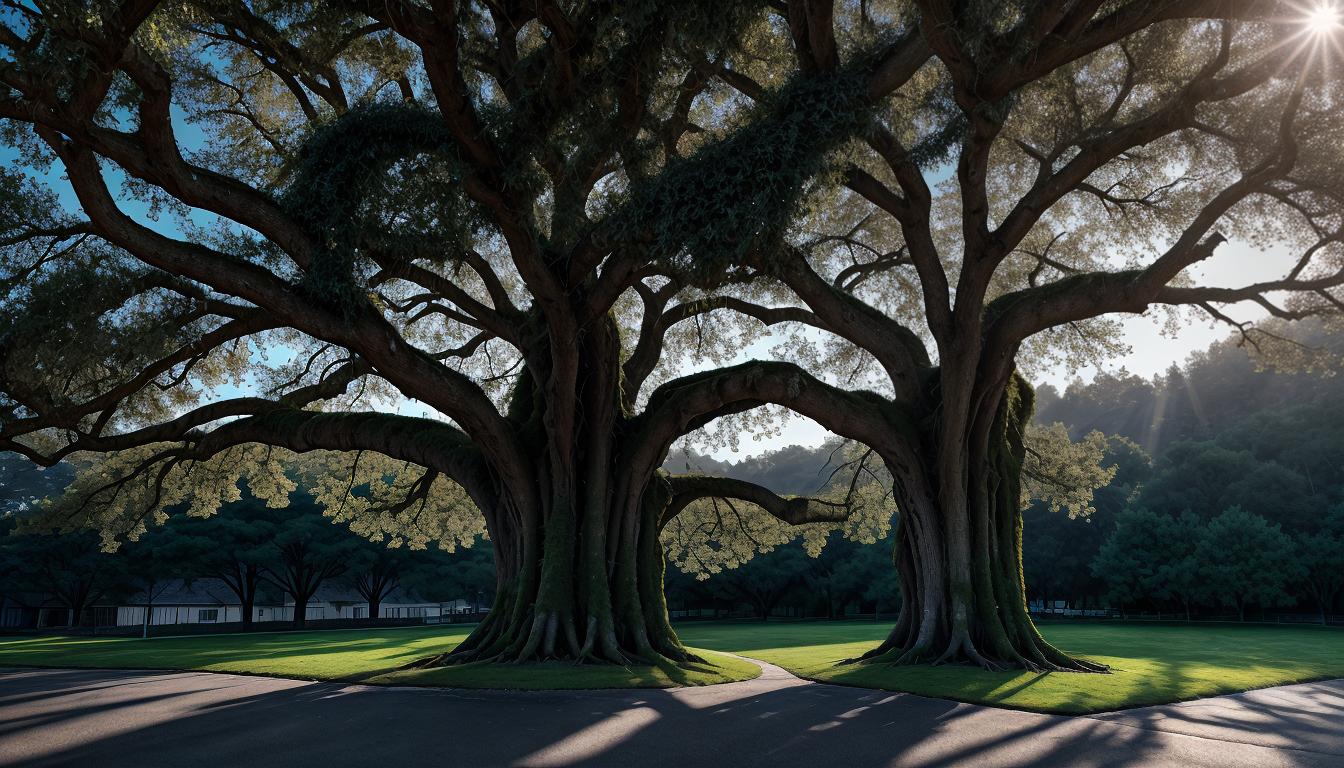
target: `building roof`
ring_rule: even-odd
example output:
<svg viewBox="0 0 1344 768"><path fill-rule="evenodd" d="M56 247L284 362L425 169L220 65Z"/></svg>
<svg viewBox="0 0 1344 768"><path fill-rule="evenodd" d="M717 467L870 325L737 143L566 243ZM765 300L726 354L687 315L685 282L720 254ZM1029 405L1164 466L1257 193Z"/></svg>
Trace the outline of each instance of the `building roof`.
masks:
<svg viewBox="0 0 1344 768"><path fill-rule="evenodd" d="M320 586L310 599L310 603L315 602L325 602L333 605L344 604L364 604L368 601L355 589L349 585L328 583ZM427 600L422 596L408 591L400 587L395 587L382 598L382 604L438 605L438 603ZM292 605L293 599L288 595L284 595L284 605Z"/></svg>
<svg viewBox="0 0 1344 768"><path fill-rule="evenodd" d="M216 578L199 578L190 580L179 579L171 580L161 589L156 588L152 600L154 605L203 605L214 606L239 604L240 600L224 581ZM119 603L133 605L145 603L145 595L142 591L130 595Z"/></svg>

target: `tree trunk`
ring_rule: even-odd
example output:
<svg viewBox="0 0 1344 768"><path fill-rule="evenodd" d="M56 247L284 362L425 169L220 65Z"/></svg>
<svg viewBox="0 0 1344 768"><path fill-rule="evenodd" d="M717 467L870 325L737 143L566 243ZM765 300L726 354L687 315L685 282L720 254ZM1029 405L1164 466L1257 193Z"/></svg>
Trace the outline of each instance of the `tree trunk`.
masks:
<svg viewBox="0 0 1344 768"><path fill-rule="evenodd" d="M649 501L624 509L608 504L576 508L557 499L544 523L535 527L508 524L510 513L500 514L490 534L496 557L496 599L484 619L456 650L423 665L484 660L513 661L556 659L666 665L695 659L684 648L670 625L663 590L664 564L658 521L666 496L655 489L645 494Z"/></svg>
<svg viewBox="0 0 1344 768"><path fill-rule="evenodd" d="M153 603L152 587L147 589L146 596L145 614L142 629L142 639L147 639L148 635L148 629L151 624Z"/></svg>
<svg viewBox="0 0 1344 768"><path fill-rule="evenodd" d="M1021 474L1025 452L1021 437L1032 412L1032 391L1025 381L1014 374L995 392L980 391L974 399L987 404L979 415L970 412L960 424L950 400L942 400L923 437L923 449L906 456L884 456L894 479L901 519L896 530L894 559L900 579L902 603L898 621L886 641L854 662L903 664L968 662L992 670L1014 667L1036 670L1105 671L1102 666L1074 658L1051 646L1040 634L1029 616L1022 566Z"/></svg>
<svg viewBox="0 0 1344 768"><path fill-rule="evenodd" d="M381 594L377 595L370 595L368 602L368 619L375 624L380 616L381 604Z"/></svg>
<svg viewBox="0 0 1344 768"><path fill-rule="evenodd" d="M416 663L421 666L484 660L509 661L560 659L627 664L634 662L665 666L696 659L685 650L669 622L663 589L664 561L659 532L671 492L657 470L665 449L650 461L638 460L640 446L626 444L632 430L621 404L620 342L616 325L609 319L574 342L573 360L560 349L541 359L529 359L515 387L508 416L531 447L530 467L514 475L535 478L532 484L505 483L494 467L495 503L481 505L496 558L496 599L486 617L457 649L443 656Z"/></svg>
<svg viewBox="0 0 1344 768"><path fill-rule="evenodd" d="M292 626L296 629L303 629L306 625L306 609L308 602L308 596L299 597L295 595L294 608L292 620Z"/></svg>

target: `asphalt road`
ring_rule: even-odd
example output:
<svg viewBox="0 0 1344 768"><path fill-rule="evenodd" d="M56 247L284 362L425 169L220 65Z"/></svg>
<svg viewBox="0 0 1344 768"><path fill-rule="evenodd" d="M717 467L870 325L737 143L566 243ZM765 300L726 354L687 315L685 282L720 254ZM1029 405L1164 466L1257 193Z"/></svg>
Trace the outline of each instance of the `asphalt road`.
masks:
<svg viewBox="0 0 1344 768"><path fill-rule="evenodd" d="M704 766L794 768L889 766L1256 766L1344 766L1344 681L1297 685L1185 703L1086 717L1039 715L885 692L808 683L770 665L759 680L703 688L574 692L510 692L374 687L217 674L83 670L0 670L0 766L231 768L370 766L607 766L641 768Z"/></svg>

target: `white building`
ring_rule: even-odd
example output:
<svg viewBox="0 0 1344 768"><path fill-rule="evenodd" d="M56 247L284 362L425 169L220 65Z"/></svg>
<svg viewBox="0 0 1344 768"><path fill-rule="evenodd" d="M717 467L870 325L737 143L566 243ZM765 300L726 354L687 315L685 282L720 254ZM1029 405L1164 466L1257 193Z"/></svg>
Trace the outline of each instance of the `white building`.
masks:
<svg viewBox="0 0 1344 768"><path fill-rule="evenodd" d="M241 606L236 594L218 579L198 579L190 582L180 580L172 582L152 599L151 625L157 625L241 622ZM308 603L305 615L307 621L330 620L355 620L368 618L368 602L353 589L329 586L319 588ZM436 617L452 611L442 609L438 603L427 601L398 588L389 593L380 604L380 618L397 619ZM264 593L259 591L253 610L253 621L258 622L293 622L294 603L287 594L280 601L273 589ZM116 606L116 625L121 626L141 626L144 620L146 606L129 601Z"/></svg>

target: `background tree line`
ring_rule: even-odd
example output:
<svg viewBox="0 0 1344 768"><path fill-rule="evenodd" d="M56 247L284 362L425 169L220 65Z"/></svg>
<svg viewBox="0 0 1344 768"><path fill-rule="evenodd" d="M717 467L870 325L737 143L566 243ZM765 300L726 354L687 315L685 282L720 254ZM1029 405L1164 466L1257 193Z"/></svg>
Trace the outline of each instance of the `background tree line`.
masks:
<svg viewBox="0 0 1344 768"><path fill-rule="evenodd" d="M238 603L244 630L253 626L256 606L263 600L293 602L293 625L304 626L307 605L324 584L351 589L369 603L368 616L379 617L380 604L399 588L433 603L484 595L487 608L495 578L488 545L445 550L435 546L419 550L371 540L328 518L304 493L292 494L289 507L277 510L248 495L221 508L218 514L203 518L180 513L109 554L96 531L53 533L27 530L23 524L27 504L14 498L33 489L31 484L12 493L5 487L8 510L0 516L0 598L8 596L12 606L39 595L66 608L66 625L78 625L94 604L152 605L175 583L214 579L223 584ZM0 458L17 464L11 455Z"/></svg>

